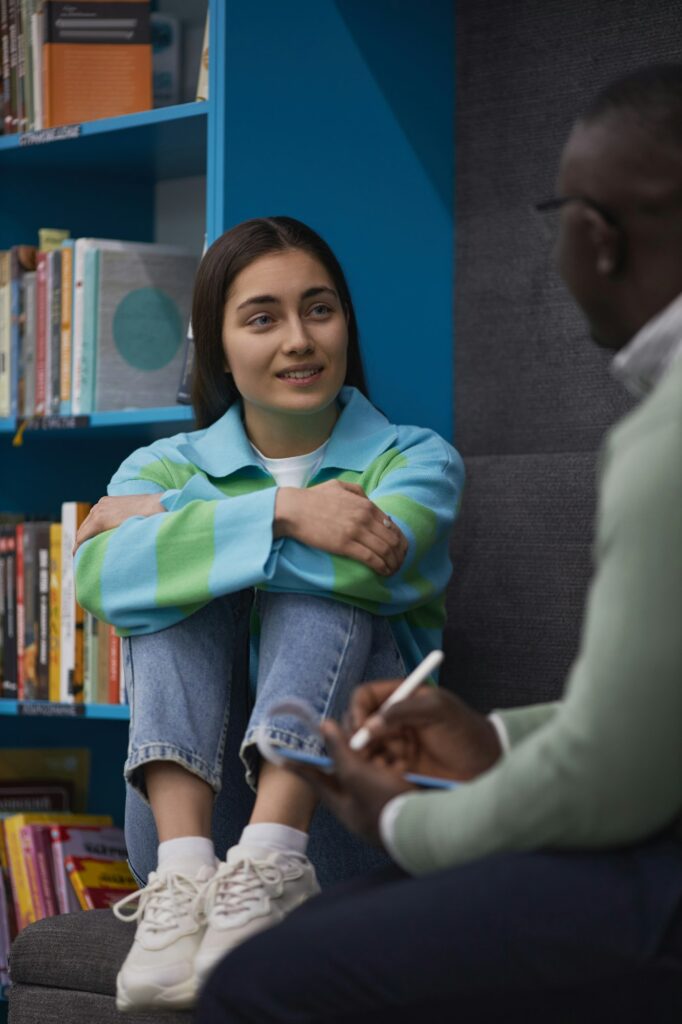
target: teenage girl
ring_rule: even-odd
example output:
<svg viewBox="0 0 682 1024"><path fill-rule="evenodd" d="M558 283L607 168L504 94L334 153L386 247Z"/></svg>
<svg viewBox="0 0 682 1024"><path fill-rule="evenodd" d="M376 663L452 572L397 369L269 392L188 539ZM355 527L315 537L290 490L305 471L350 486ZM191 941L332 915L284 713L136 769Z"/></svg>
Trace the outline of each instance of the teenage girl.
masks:
<svg viewBox="0 0 682 1024"><path fill-rule="evenodd" d="M260 728L270 743L320 754L322 741L297 717L270 711L287 698L303 699L320 719L342 714L353 686L365 679L405 674L440 642L444 616L443 593L450 574L447 537L459 504L464 469L455 449L429 429L391 424L366 398L354 308L343 271L328 245L313 230L288 217L248 220L227 232L208 249L197 272L192 313L195 347L193 403L199 429L157 441L126 459L79 531L75 563L79 603L122 633L131 722L125 780L151 807L159 839L158 866L135 897L136 938L117 980L118 1009L191 1005L201 981L219 958L250 935L276 922L319 889L306 849L314 798L302 779L259 758L256 740ZM256 798L250 821L224 863L216 862L211 827L214 798L220 788L231 691L238 684L235 667L247 638L251 644L250 673L254 707L239 751ZM428 339L415 339L415 359L428 358ZM116 910L124 918L129 897Z"/></svg>

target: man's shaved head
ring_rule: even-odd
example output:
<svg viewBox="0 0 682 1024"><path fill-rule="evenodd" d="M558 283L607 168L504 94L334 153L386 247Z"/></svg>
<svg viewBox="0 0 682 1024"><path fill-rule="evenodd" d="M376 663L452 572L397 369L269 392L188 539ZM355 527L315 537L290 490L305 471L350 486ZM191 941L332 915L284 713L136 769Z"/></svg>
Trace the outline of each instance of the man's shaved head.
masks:
<svg viewBox="0 0 682 1024"><path fill-rule="evenodd" d="M559 194L590 199L612 215L611 224L586 204L572 204L564 209L558 253L560 271L572 293L586 313L596 340L607 347L620 348L651 318L682 292L682 64L645 68L615 82L602 90L577 121L563 151L558 182Z"/></svg>

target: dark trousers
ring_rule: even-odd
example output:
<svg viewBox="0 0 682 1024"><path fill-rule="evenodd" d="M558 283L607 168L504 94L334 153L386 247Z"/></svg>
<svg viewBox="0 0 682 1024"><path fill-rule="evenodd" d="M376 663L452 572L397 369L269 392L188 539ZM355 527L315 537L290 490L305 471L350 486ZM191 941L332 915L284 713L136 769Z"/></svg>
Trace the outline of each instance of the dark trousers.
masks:
<svg viewBox="0 0 682 1024"><path fill-rule="evenodd" d="M682 1019L682 845L668 838L615 852L504 854L435 874L413 878L393 867L329 890L305 905L279 925L246 942L221 963L207 982L196 1016L197 1024L470 1024L586 1024L616 1020L620 1024L679 1024Z"/></svg>

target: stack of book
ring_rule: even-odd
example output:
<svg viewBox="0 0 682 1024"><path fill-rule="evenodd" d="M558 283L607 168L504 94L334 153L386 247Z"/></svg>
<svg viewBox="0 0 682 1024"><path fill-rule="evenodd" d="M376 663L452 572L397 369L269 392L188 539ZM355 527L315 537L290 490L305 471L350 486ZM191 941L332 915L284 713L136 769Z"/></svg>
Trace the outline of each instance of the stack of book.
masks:
<svg viewBox="0 0 682 1024"><path fill-rule="evenodd" d="M149 0L116 0L116 4L77 0L0 0L0 41L2 45L2 73L3 125L5 133L24 132L126 114L148 109L152 107L152 55Z"/></svg>
<svg viewBox="0 0 682 1024"><path fill-rule="evenodd" d="M7 983L7 955L13 936L29 923L56 914L106 907L137 888L126 863L126 848L122 830L113 827L111 816L81 813L85 802L89 759L87 750L36 748L24 750L3 750L0 756L0 965L0 987Z"/></svg>
<svg viewBox="0 0 682 1024"><path fill-rule="evenodd" d="M80 607L75 598L72 549L78 529L91 507L82 502L64 502L61 522L37 521L14 522L15 516L0 516L0 697L24 700L46 700L64 703L126 703L119 640L113 627L100 621Z"/></svg>
<svg viewBox="0 0 682 1024"><path fill-rule="evenodd" d="M175 404L198 258L180 247L93 238L70 239L66 230L41 229L38 246L18 245L0 253L0 417L26 417L86 415L96 411L158 407Z"/></svg>

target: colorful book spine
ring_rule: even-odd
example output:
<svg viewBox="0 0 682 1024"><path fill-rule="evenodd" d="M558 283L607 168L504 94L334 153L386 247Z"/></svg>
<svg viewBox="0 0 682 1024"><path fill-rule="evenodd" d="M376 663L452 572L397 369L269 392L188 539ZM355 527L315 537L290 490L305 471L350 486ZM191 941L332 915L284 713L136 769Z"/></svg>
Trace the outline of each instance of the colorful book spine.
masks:
<svg viewBox="0 0 682 1024"><path fill-rule="evenodd" d="M76 601L72 551L79 527L89 512L90 506L82 502L64 502L62 506L62 560L61 625L60 685L60 700L67 702L83 702L84 669L83 656L83 610Z"/></svg>
<svg viewBox="0 0 682 1024"><path fill-rule="evenodd" d="M116 704L120 703L120 665L121 643L120 639L116 634L115 627L109 624L109 663L108 686L108 703L112 704Z"/></svg>
<svg viewBox="0 0 682 1024"><path fill-rule="evenodd" d="M0 417L10 417L10 397L11 389L10 376L11 372L10 349L11 298L10 293L10 253L6 251L0 251Z"/></svg>
<svg viewBox="0 0 682 1024"><path fill-rule="evenodd" d="M62 242L61 267L62 272L61 293L61 340L60 363L60 414L69 416L71 412L72 330L73 300L73 270L74 240L69 239Z"/></svg>
<svg viewBox="0 0 682 1024"><path fill-rule="evenodd" d="M61 592L62 578L61 574L62 540L62 530L61 523L51 523L50 528L49 587L49 668L48 687L49 699L56 702L60 701L60 657L61 635Z"/></svg>
<svg viewBox="0 0 682 1024"><path fill-rule="evenodd" d="M25 695L25 629L26 625L25 612L25 582L24 559L24 524L18 524L15 532L16 538L16 640L17 676L17 699L22 700Z"/></svg>
<svg viewBox="0 0 682 1024"><path fill-rule="evenodd" d="M88 250L85 255L84 265L82 345L80 371L80 413L89 414L93 411L96 373L95 366L97 346L99 278L99 250L95 248Z"/></svg>
<svg viewBox="0 0 682 1024"><path fill-rule="evenodd" d="M49 278L50 294L49 311L50 315L49 334L50 343L49 347L50 353L49 357L50 379L48 413L58 415L60 407L61 381L61 300L62 289L61 272L61 249L57 249L49 253Z"/></svg>
<svg viewBox="0 0 682 1024"><path fill-rule="evenodd" d="M3 634L3 660L2 697L13 699L17 697L17 654L16 631L16 530L12 525L2 528L3 543L2 548L2 554L4 565L4 607Z"/></svg>
<svg viewBox="0 0 682 1024"><path fill-rule="evenodd" d="M47 252L38 252L36 266L36 334L35 357L35 413L39 416L44 415L46 411L47 355Z"/></svg>
<svg viewBox="0 0 682 1024"><path fill-rule="evenodd" d="M93 825L87 826L55 825L50 830L50 836L53 874L59 912L66 913L80 910L80 905L70 882L66 867L67 856L94 857L113 861L125 859L127 855L123 833L120 829Z"/></svg>
<svg viewBox="0 0 682 1024"><path fill-rule="evenodd" d="M3 822L8 865L17 920L19 930L36 919L30 889L28 870L23 854L21 842L21 829L28 824L42 824L49 825L63 823L70 823L74 825L111 825L111 817L105 816L61 814L57 812L12 815Z"/></svg>
<svg viewBox="0 0 682 1024"><path fill-rule="evenodd" d="M37 566L36 579L36 676L37 682L36 699L49 700L49 604L50 582L50 534L51 524L47 522L35 523L35 535Z"/></svg>
<svg viewBox="0 0 682 1024"><path fill-rule="evenodd" d="M19 414L24 417L31 417L35 415L35 355L37 320L36 272L32 271L24 274L22 282L23 295L22 306L24 314L23 335L23 357L22 361L23 375L23 387L20 391L20 407Z"/></svg>

